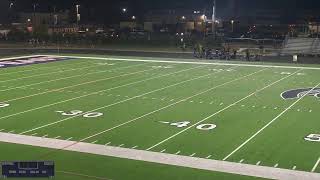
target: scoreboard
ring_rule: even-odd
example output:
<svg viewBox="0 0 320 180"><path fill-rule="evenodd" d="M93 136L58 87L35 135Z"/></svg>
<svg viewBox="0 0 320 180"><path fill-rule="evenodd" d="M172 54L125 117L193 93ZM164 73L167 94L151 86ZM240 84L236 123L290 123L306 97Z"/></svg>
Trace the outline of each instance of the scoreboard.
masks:
<svg viewBox="0 0 320 180"><path fill-rule="evenodd" d="M53 178L55 174L54 169L54 162L52 161L11 161L7 161L5 162L1 162L2 172L2 177L5 178Z"/></svg>

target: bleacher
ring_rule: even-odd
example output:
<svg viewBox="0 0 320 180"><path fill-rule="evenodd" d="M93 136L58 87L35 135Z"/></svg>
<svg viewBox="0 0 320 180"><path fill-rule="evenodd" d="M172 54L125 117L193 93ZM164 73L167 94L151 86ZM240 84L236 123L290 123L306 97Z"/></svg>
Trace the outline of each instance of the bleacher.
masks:
<svg viewBox="0 0 320 180"><path fill-rule="evenodd" d="M284 55L295 55L293 54L301 55L299 54L306 55L315 55L320 54L320 40L317 38L287 38L284 42L282 53Z"/></svg>

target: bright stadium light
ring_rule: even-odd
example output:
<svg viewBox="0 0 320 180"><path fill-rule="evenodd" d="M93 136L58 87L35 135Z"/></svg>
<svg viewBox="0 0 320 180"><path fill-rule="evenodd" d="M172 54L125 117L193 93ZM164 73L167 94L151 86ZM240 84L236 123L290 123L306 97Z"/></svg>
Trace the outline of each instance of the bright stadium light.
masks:
<svg viewBox="0 0 320 180"><path fill-rule="evenodd" d="M206 20L206 16L204 15L202 15L201 18L204 22Z"/></svg>
<svg viewBox="0 0 320 180"><path fill-rule="evenodd" d="M127 11L126 7L125 9L124 7L122 10L123 13L126 13Z"/></svg>

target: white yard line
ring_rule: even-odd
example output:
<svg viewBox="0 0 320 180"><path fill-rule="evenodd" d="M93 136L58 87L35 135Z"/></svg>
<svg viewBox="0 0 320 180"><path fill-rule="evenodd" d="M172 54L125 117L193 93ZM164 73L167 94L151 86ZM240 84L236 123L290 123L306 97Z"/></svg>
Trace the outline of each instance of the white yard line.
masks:
<svg viewBox="0 0 320 180"><path fill-rule="evenodd" d="M66 86L61 88L54 89L47 91L41 92L43 93L38 93L26 96L16 98L8 100L2 101L5 102L10 102L23 99L32 97L41 95L46 94L63 90L67 89L84 85L95 83L112 79L126 76L136 74L145 72L154 70L152 69L148 69L146 70L145 70L129 73L124 74L116 76L109 77L101 79L94 80L92 81L88 81L81 83L75 84L70 86ZM143 64L138 64L141 65ZM135 64L134 66L136 66Z"/></svg>
<svg viewBox="0 0 320 180"><path fill-rule="evenodd" d="M241 175L265 178L268 179L295 180L300 180L304 179L313 180L320 180L320 174L314 173L269 167L268 167L237 163L224 161L220 161L208 159L177 155L155 152L124 148L107 146L97 144L83 143L83 142L73 145L75 142L63 140L37 137L4 133L0 133L0 142L11 143L25 145L48 148L57 150L61 150L63 147L70 146L64 151L70 151L74 152L87 153L96 155L127 159L148 162L189 168L205 170L216 172L221 172Z"/></svg>
<svg viewBox="0 0 320 180"><path fill-rule="evenodd" d="M53 72L38 74L33 75L19 78L6 80L0 81L0 83L15 81L25 79L37 77L42 76L48 75L59 74L66 72L74 71L79 70L88 69L94 67L99 67L99 65L92 65L94 66L89 66L85 67L72 69L66 70L58 70Z"/></svg>
<svg viewBox="0 0 320 180"><path fill-rule="evenodd" d="M0 116L0 120L2 120L11 117L23 114L37 110L38 110L49 107L60 104L75 100L80 99L84 97L86 97L108 91L116 89L123 87L129 86L135 84L146 81L147 80L141 80L143 81L138 81L131 83L127 83L129 84L122 85L99 91L83 95L61 101L54 103L46 105L31 109L24 111L9 115L1 117ZM125 75L130 75L134 73L129 73L131 74L127 74ZM153 79L155 78L151 78L148 80ZM135 73L137 73L136 71Z"/></svg>
<svg viewBox="0 0 320 180"><path fill-rule="evenodd" d="M274 85L275 84L279 83L279 82L292 76L302 70L300 69L292 74L284 77L256 91L241 99L231 104L216 112L205 118L190 126L169 137L150 147L146 150L150 150L168 141L190 129L193 128L198 125L222 112L223 112L231 107L232 107L237 104L238 104L247 99L250 97L254 96L255 94L260 92Z"/></svg>
<svg viewBox="0 0 320 180"><path fill-rule="evenodd" d="M92 57L74 56L56 56L59 57L75 58L84 59L91 59L104 60L123 61L143 62L156 62L161 63L180 64L189 64L208 65L212 65L231 66L250 67L254 67L271 68L275 68L294 69L299 69L316 70L320 70L320 66L319 68L311 67L307 67L287 66L282 66L266 65L246 64L238 63L240 64L234 63L225 63L201 62L185 61L165 60L161 60L135 59L115 58L110 58L96 57Z"/></svg>
<svg viewBox="0 0 320 180"><path fill-rule="evenodd" d="M109 71L109 68L108 70L98 71L95 72L82 74L70 76L62 78L54 79L46 81L42 81L37 83L30 84L22 86L9 88L0 90L0 92L2 92L16 89L28 87L41 84L53 82L63 80L72 78L85 76L95 74L103 73ZM133 66L131 65L129 66L114 68L114 70L129 68L130 68Z"/></svg>
<svg viewBox="0 0 320 180"><path fill-rule="evenodd" d="M254 134L239 146L224 158L223 160L226 160L231 156L238 151L253 139L263 131L267 128L274 122L278 119L289 110L299 102L307 95L316 88L320 85L320 83L319 83L309 91L302 96L288 107L273 119L263 127Z"/></svg>
<svg viewBox="0 0 320 180"><path fill-rule="evenodd" d="M234 82L239 80L245 78L263 71L267 69L263 69L258 71L247 75L224 83L213 87L201 92L188 97L183 99L176 102L163 107L156 110L143 115L125 122L110 128L84 138L81 140L79 141L85 141L89 139L105 133L120 127L125 125L136 121L140 119L148 116L163 110L178 104L187 100L195 97L201 95L218 88ZM218 71L217 73L219 73ZM214 72L213 74L215 74Z"/></svg>
<svg viewBox="0 0 320 180"><path fill-rule="evenodd" d="M82 116L85 114L90 113L107 108L123 103L128 101L142 97L146 95L161 91L172 87L176 86L192 81L205 77L212 75L214 73L201 76L194 78L170 85L154 90L141 94L136 96L119 101L111 104L94 109L75 116L70 117L57 121L51 123L35 128L25 131L19 134L24 134L40 129L57 124L77 117ZM178 71L176 72L164 75L161 76L167 76L181 72L181 71ZM199 68L201 67L193 67L195 68L190 68L192 69ZM182 70L184 71L191 70L189 69L185 70ZM1 117L0 119L1 121Z"/></svg>
<svg viewBox="0 0 320 180"><path fill-rule="evenodd" d="M319 158L313 167L311 171L311 172L315 172L315 171L319 165L320 163L320 158Z"/></svg>

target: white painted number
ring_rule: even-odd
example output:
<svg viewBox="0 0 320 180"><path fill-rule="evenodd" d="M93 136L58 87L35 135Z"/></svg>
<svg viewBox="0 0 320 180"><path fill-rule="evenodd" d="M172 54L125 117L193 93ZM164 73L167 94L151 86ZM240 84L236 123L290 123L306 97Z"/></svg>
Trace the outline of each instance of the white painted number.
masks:
<svg viewBox="0 0 320 180"><path fill-rule="evenodd" d="M206 131L214 129L217 127L215 124L200 124L202 125L198 125L196 128L200 130L206 130Z"/></svg>
<svg viewBox="0 0 320 180"><path fill-rule="evenodd" d="M320 142L320 134L311 134L307 136L304 138L306 141L316 142Z"/></svg>
<svg viewBox="0 0 320 180"><path fill-rule="evenodd" d="M177 126L178 128L187 127L189 123L190 124L191 123L187 121L183 121L185 122L178 122L169 124L172 126Z"/></svg>
<svg viewBox="0 0 320 180"><path fill-rule="evenodd" d="M79 114L83 113L83 111L77 110L74 110L70 111L70 113L64 112L63 111L62 115L67 116L72 116L81 115Z"/></svg>
<svg viewBox="0 0 320 180"><path fill-rule="evenodd" d="M99 117L103 115L103 113L95 112L91 112L93 113L88 113L84 115L83 116L83 117L90 118L94 118Z"/></svg>
<svg viewBox="0 0 320 180"><path fill-rule="evenodd" d="M4 108L10 106L10 104L0 102L0 108Z"/></svg>
<svg viewBox="0 0 320 180"><path fill-rule="evenodd" d="M55 111L62 114L60 115L67 116L75 116L82 115L82 117L89 118L95 118L99 117L103 115L103 113L97 112L92 112L86 113L80 110L73 110L69 112L59 111Z"/></svg>
<svg viewBox="0 0 320 180"><path fill-rule="evenodd" d="M173 123L162 121L159 122L166 124L170 124L171 126L175 126L179 128L187 127L191 122L187 121L177 122ZM196 129L200 130L207 131L214 129L217 127L215 124L201 124L197 126L196 125Z"/></svg>

